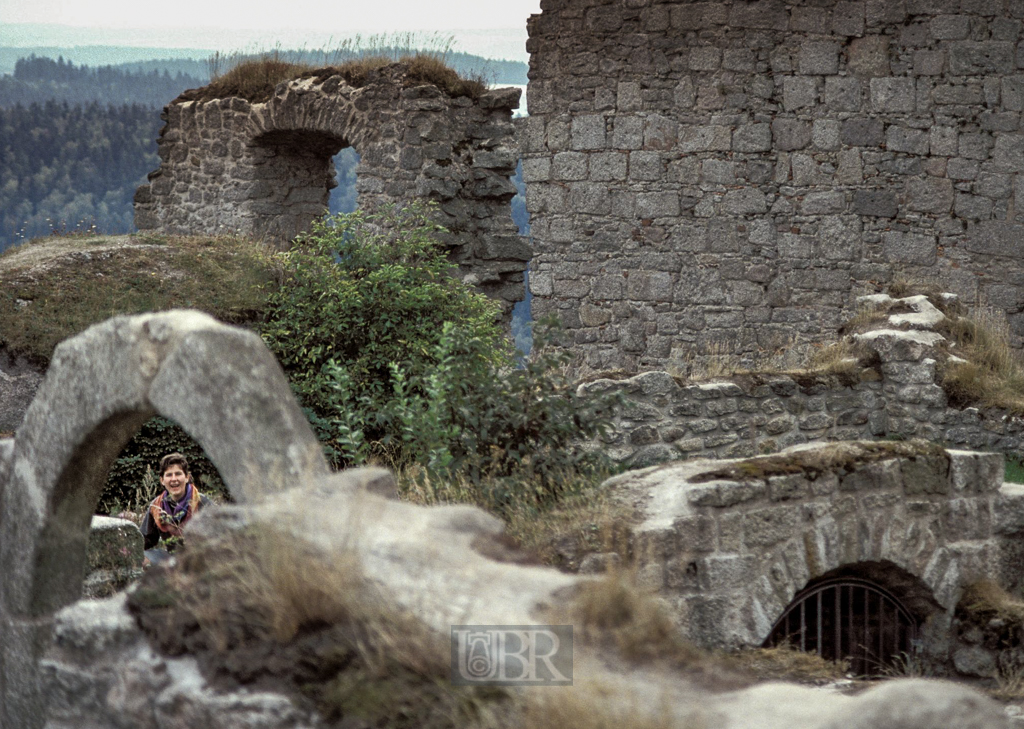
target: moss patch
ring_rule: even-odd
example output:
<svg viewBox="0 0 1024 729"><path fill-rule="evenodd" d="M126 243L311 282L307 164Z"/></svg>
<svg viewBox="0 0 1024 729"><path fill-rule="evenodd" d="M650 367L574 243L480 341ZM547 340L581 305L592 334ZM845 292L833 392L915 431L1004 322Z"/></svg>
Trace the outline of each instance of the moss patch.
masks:
<svg viewBox="0 0 1024 729"><path fill-rule="evenodd" d="M937 444L922 440L909 441L855 442L842 442L811 449L750 459L712 469L692 477L691 482L700 483L718 480L744 481L749 480L762 480L772 476L804 474L813 480L826 473L847 474L863 464L894 458L914 458L926 456L946 456L944 449Z"/></svg>
<svg viewBox="0 0 1024 729"><path fill-rule="evenodd" d="M261 314L269 287L276 285L278 275L275 263L261 245L241 238L225 237L136 236L40 238L0 254L0 345L42 363L48 362L57 343L111 316L185 308L202 310L225 322L242 323L253 321Z"/></svg>

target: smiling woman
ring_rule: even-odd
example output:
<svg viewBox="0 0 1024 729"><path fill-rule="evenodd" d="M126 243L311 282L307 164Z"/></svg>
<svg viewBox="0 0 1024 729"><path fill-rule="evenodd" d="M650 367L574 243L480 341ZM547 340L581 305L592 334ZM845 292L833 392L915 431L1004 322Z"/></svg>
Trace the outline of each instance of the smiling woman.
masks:
<svg viewBox="0 0 1024 729"><path fill-rule="evenodd" d="M160 464L160 483L165 490L150 504L140 528L143 532L147 563L158 563L180 543L185 527L195 514L210 504L210 500L200 493L190 472L187 460L181 453L171 453L162 458ZM164 549L156 549L162 540Z"/></svg>

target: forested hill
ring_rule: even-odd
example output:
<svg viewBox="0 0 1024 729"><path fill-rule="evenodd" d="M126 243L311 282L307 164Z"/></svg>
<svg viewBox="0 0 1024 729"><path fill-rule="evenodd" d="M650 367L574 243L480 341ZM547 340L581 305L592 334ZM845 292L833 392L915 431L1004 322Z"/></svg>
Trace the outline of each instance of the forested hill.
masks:
<svg viewBox="0 0 1024 729"><path fill-rule="evenodd" d="M138 105L111 106L95 103L76 105L52 102L0 110L0 252L11 244L48 233L90 228L93 224L102 233L123 233L132 229L133 219L132 199L136 188L158 164L155 142L161 123L157 109Z"/></svg>
<svg viewBox="0 0 1024 729"><path fill-rule="evenodd" d="M95 102L115 105L134 104L160 108L174 98L184 89L197 87L207 83L204 78L177 73L173 76L166 70L132 71L110 66L91 68L87 66L76 66L60 57L56 60L43 57L30 56L16 61L14 75L0 77L0 107L9 107L19 104L26 105L54 100L76 104Z"/></svg>

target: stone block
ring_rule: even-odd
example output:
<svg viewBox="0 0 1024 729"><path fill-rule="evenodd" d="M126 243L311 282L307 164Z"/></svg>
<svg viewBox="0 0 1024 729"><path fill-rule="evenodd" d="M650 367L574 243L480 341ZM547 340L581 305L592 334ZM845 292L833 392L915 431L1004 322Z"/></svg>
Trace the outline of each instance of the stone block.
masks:
<svg viewBox="0 0 1024 729"><path fill-rule="evenodd" d="M930 150L932 155L955 156L958 154L958 133L956 129L948 127L934 126L929 131Z"/></svg>
<svg viewBox="0 0 1024 729"><path fill-rule="evenodd" d="M898 207L895 195L889 190L858 190L854 192L852 204L852 211L858 214L878 217L895 218L898 212Z"/></svg>
<svg viewBox="0 0 1024 729"><path fill-rule="evenodd" d="M679 144L680 151L685 152L730 151L732 142L732 133L729 127L717 125L707 126L687 126L683 127Z"/></svg>
<svg viewBox="0 0 1024 729"><path fill-rule="evenodd" d="M590 155L589 166L589 178L593 181L620 181L626 179L628 166L628 154L620 152L605 152Z"/></svg>
<svg viewBox="0 0 1024 729"><path fill-rule="evenodd" d="M789 26L789 13L784 3L779 0L756 0L749 2L736 2L730 9L728 25L734 28L750 28L783 31L787 30Z"/></svg>
<svg viewBox="0 0 1024 729"><path fill-rule="evenodd" d="M678 192L666 191L660 192L641 193L637 195L637 217L642 218L648 218L652 219L678 216L680 211L680 201ZM608 211L606 206L604 210L596 210L592 212L600 213Z"/></svg>
<svg viewBox="0 0 1024 729"><path fill-rule="evenodd" d="M949 72L956 76L978 76L1011 74L1016 68L1016 49L1014 43L999 41L961 41L951 43L949 47Z"/></svg>
<svg viewBox="0 0 1024 729"><path fill-rule="evenodd" d="M752 153L766 152L771 150L772 144L772 129L768 123L755 123L757 124L740 125L732 135L732 149L737 152Z"/></svg>
<svg viewBox="0 0 1024 729"><path fill-rule="evenodd" d="M812 132L812 142L815 147L822 150L837 150L840 145L840 124L838 120L830 119L817 119L813 121Z"/></svg>
<svg viewBox="0 0 1024 729"><path fill-rule="evenodd" d="M809 77L796 76L783 78L783 106L786 111L794 111L804 108L813 106L817 103L818 93L816 79Z"/></svg>
<svg viewBox="0 0 1024 729"><path fill-rule="evenodd" d="M931 36L937 40L963 40L967 38L970 32L970 18L965 15L938 15L931 20L929 24L929 32Z"/></svg>
<svg viewBox="0 0 1024 729"><path fill-rule="evenodd" d="M674 119L657 115L652 115L645 120L644 129L644 140L643 145L645 149L664 150L672 149L677 144L679 135L679 125Z"/></svg>
<svg viewBox="0 0 1024 729"><path fill-rule="evenodd" d="M1003 172L1024 173L1024 135L1016 134L1005 134L997 136L992 154L992 167Z"/></svg>
<svg viewBox="0 0 1024 729"><path fill-rule="evenodd" d="M713 46L698 46L690 48L689 55L689 69L695 71L715 71L720 67L722 58L722 50Z"/></svg>
<svg viewBox="0 0 1024 729"><path fill-rule="evenodd" d="M143 558L142 548L143 542L139 528L131 521L101 516L92 516L87 553L87 571L102 570L120 570L141 567Z"/></svg>
<svg viewBox="0 0 1024 729"><path fill-rule="evenodd" d="M760 499L766 494L766 485L762 482L757 481L745 482L721 481L713 481L705 483L690 485L687 491L687 499L692 505L721 508L725 508Z"/></svg>
<svg viewBox="0 0 1024 729"><path fill-rule="evenodd" d="M829 35L831 28L831 13L825 8L798 6L791 6L790 30L794 32L809 33L821 35Z"/></svg>
<svg viewBox="0 0 1024 729"><path fill-rule="evenodd" d="M801 212L805 215L825 215L843 212L846 206L845 194L837 191L830 192L810 192L806 194L801 205Z"/></svg>
<svg viewBox="0 0 1024 729"><path fill-rule="evenodd" d="M977 161L960 158L955 158L948 161L946 167L946 174L949 179L957 181L973 180L976 179L981 165Z"/></svg>
<svg viewBox="0 0 1024 729"><path fill-rule="evenodd" d="M873 109L878 112L906 113L914 111L916 106L916 89L913 79L902 77L878 77L870 79L870 96Z"/></svg>
<svg viewBox="0 0 1024 729"><path fill-rule="evenodd" d="M839 47L837 43L829 41L811 41L802 43L798 52L798 69L800 74L809 75L833 75L838 73L839 67Z"/></svg>
<svg viewBox="0 0 1024 729"><path fill-rule="evenodd" d="M951 180L938 178L927 178L925 179L911 179L907 180L905 189L907 206L910 210L933 213L948 213L952 207L953 199L953 188Z"/></svg>
<svg viewBox="0 0 1024 729"><path fill-rule="evenodd" d="M875 34L851 41L847 52L848 58L847 67L851 73L862 78L885 77L891 73L889 59L889 38L885 35Z"/></svg>
<svg viewBox="0 0 1024 729"><path fill-rule="evenodd" d="M639 271L633 273L627 281L627 294L629 299L640 301L671 301L673 292L672 274L667 272L653 271Z"/></svg>
<svg viewBox="0 0 1024 729"><path fill-rule="evenodd" d="M586 180L588 176L588 155L582 152L559 152L554 155L551 164L551 179L565 181L575 181Z"/></svg>
<svg viewBox="0 0 1024 729"><path fill-rule="evenodd" d="M655 151L633 151L628 154L628 171L629 179L641 181L653 181L662 179L664 172L664 167L662 153Z"/></svg>
<svg viewBox="0 0 1024 729"><path fill-rule="evenodd" d="M761 214L767 212L767 205L764 193L753 187L747 187L727 192L723 199L722 206L723 211L732 215L740 215Z"/></svg>
<svg viewBox="0 0 1024 729"><path fill-rule="evenodd" d="M1010 257L1017 261L1024 253L1024 225L997 220L979 222L968 227L968 233L962 244L965 249L972 252L990 255Z"/></svg>
<svg viewBox="0 0 1024 729"><path fill-rule="evenodd" d="M949 462L947 458L942 456L921 456L914 458L899 460L905 495L912 496L928 494L943 495L950 493Z"/></svg>
<svg viewBox="0 0 1024 729"><path fill-rule="evenodd" d="M776 119L771 125L776 148L782 151L791 151L806 148L811 142L811 123L793 119Z"/></svg>
<svg viewBox="0 0 1024 729"><path fill-rule="evenodd" d="M642 118L637 116L619 114L614 119L614 125L611 135L613 148L624 150L640 150L643 146L643 135L644 123Z"/></svg>
<svg viewBox="0 0 1024 729"><path fill-rule="evenodd" d="M571 149L576 150L597 150L606 148L605 123L605 117L601 115L581 115L573 117L571 124Z"/></svg>
<svg viewBox="0 0 1024 729"><path fill-rule="evenodd" d="M841 36L863 36L865 25L865 3L861 0L839 0L833 8L832 21L832 29L835 34Z"/></svg>
<svg viewBox="0 0 1024 729"><path fill-rule="evenodd" d="M925 130L913 129L893 124L886 131L886 147L889 151L902 152L919 155L927 155L929 151L929 133Z"/></svg>
<svg viewBox="0 0 1024 729"><path fill-rule="evenodd" d="M781 505L747 512L744 516L743 527L745 544L748 548L767 547L775 545L788 540L792 537L800 523L800 513L797 507Z"/></svg>
<svg viewBox="0 0 1024 729"><path fill-rule="evenodd" d="M736 180L736 164L730 161L714 159L710 159L703 162L701 176L704 182L715 184L730 185L735 184Z"/></svg>
<svg viewBox="0 0 1024 729"><path fill-rule="evenodd" d="M983 453L968 451L948 450L949 462L949 478L954 492L971 493L996 493L1001 489L1004 478L1005 460L1004 455L997 453Z"/></svg>
<svg viewBox="0 0 1024 729"><path fill-rule="evenodd" d="M880 145L885 141L884 124L881 119L867 118L854 118L843 121L840 132L841 140L844 145L853 146L875 147Z"/></svg>
<svg viewBox="0 0 1024 729"><path fill-rule="evenodd" d="M914 75L919 76L941 76L944 70L946 61L946 55L944 51L940 50L919 50L914 52L914 63L913 67Z"/></svg>
<svg viewBox="0 0 1024 729"><path fill-rule="evenodd" d="M887 459L880 461L858 465L853 471L840 476L839 491L846 492L862 492L898 489L901 484L901 473L898 459Z"/></svg>
<svg viewBox="0 0 1024 729"><path fill-rule="evenodd" d="M834 111L847 111L854 112L861 110L862 96L861 83L857 78L851 77L830 76L825 79L825 104Z"/></svg>

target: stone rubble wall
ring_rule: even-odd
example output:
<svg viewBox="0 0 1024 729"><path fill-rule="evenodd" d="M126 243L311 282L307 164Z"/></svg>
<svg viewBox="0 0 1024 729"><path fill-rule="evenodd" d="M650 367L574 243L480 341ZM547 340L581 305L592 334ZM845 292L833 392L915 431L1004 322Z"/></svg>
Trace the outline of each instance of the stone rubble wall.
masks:
<svg viewBox="0 0 1024 729"><path fill-rule="evenodd" d="M327 210L330 189L336 185L332 157L344 147L353 146L361 156L356 173L360 206L422 198L439 202L453 261L458 264L460 277L502 302L508 316L512 305L523 297L524 270L531 255L529 245L517 235L509 207L516 190L510 181L519 157L511 112L518 104L520 92L512 88L488 91L475 101L465 97L450 97L435 86L408 84L404 64L394 64L379 71L366 85L355 89L339 75L298 79L278 85L270 101L255 104L240 98L173 102L163 110L165 125L157 141L160 165L135 194L135 224L139 229L174 234L245 234L283 246Z"/></svg>
<svg viewBox="0 0 1024 729"><path fill-rule="evenodd" d="M703 645L734 648L761 644L796 593L813 580L846 565L869 563L891 573L893 565L908 586L922 580L928 591L917 596L917 608L931 615L929 651L936 663L949 664L948 626L963 587L978 579L1000 577L1003 542L1019 539L1024 527L1024 495L1010 483L1003 489L1003 463L1000 455L951 450L940 456L894 457L859 466L849 471L794 473L739 481L721 480L700 481L699 474L736 462L693 461L629 472L606 484L643 504L641 522L634 530L633 548L641 581L665 599L692 640ZM821 444L803 448L829 448Z"/></svg>
<svg viewBox="0 0 1024 729"><path fill-rule="evenodd" d="M529 117L523 125L523 166L535 253L530 279L535 317L556 311L571 332L586 369L654 369L714 350L744 356L830 337L859 294L875 292L897 273L939 281L972 306L982 304L1007 312L1017 347L1024 332L1024 204L1024 127L1024 4L1018 0L825 0L814 2L546 0L529 22Z"/></svg>
<svg viewBox="0 0 1024 729"><path fill-rule="evenodd" d="M580 386L581 393L621 391L625 404L616 415L610 432L595 444L617 461L637 466L690 457L738 458L770 453L795 444L819 441L895 438L921 438L955 447L995 451L1024 459L1024 419L997 408L952 407L938 379L936 346L944 338L930 330L881 329L858 337L878 354L878 367L861 370L858 383L842 385L832 376L749 375L730 377L732 381L685 384L663 371L646 372L623 380L599 379ZM894 301L932 308L920 296Z"/></svg>

